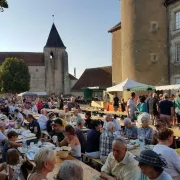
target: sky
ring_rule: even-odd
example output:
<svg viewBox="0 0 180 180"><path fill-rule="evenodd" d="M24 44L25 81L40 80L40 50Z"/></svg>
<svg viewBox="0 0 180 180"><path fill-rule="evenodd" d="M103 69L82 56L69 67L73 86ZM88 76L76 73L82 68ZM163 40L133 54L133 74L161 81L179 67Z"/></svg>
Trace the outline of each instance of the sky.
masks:
<svg viewBox="0 0 180 180"><path fill-rule="evenodd" d="M69 60L69 72L73 74L74 70L73 70L76 66L77 77L79 78L86 68L90 68L111 65L112 55L112 37L108 30L110 29L120 21L120 0L30 0L8 0L9 8L4 10L4 12L0 12L0 52L42 52L47 40L53 21L52 15L54 15L54 22L63 42L67 48Z"/></svg>

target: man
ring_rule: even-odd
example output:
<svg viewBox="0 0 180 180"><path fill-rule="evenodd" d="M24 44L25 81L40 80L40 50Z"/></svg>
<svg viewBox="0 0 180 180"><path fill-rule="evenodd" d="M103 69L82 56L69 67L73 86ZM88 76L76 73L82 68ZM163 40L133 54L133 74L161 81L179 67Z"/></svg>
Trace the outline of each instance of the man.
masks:
<svg viewBox="0 0 180 180"><path fill-rule="evenodd" d="M19 112L19 109L15 109L14 112L14 117L16 121L20 124L23 124L24 119L23 115Z"/></svg>
<svg viewBox="0 0 180 180"><path fill-rule="evenodd" d="M133 121L135 120L135 112L136 106L134 101L136 96L134 92L131 93L131 98L128 100L127 105L127 111L126 109L128 117Z"/></svg>
<svg viewBox="0 0 180 180"><path fill-rule="evenodd" d="M71 102L69 102L67 106L68 106L69 111L71 111L72 108L77 108L77 104L75 102L75 97L71 97Z"/></svg>
<svg viewBox="0 0 180 180"><path fill-rule="evenodd" d="M85 135L81 129L84 127L85 121L85 120L79 117L78 119L77 117L76 126L75 133L78 138L81 145L81 152L84 153L85 153L86 148L86 144L87 144Z"/></svg>
<svg viewBox="0 0 180 180"><path fill-rule="evenodd" d="M165 93L163 95L164 100L161 101L159 105L160 119L164 120L167 124L170 128L171 126L171 125L174 113L173 103L172 102L168 100L168 95L169 94Z"/></svg>
<svg viewBox="0 0 180 180"><path fill-rule="evenodd" d="M117 93L116 93L113 99L113 103L114 111L117 111L119 107L119 99L117 95Z"/></svg>
<svg viewBox="0 0 180 180"><path fill-rule="evenodd" d="M106 180L135 180L139 170L138 164L134 158L136 157L131 153L127 151L127 147L126 142L123 138L119 137L117 137L114 141L113 139L112 147L112 151L109 155L104 165L101 170L101 173L100 178Z"/></svg>
<svg viewBox="0 0 180 180"><path fill-rule="evenodd" d="M177 91L176 97L173 102L174 104L175 111L177 118L179 127L180 129L180 93L178 92Z"/></svg>
<svg viewBox="0 0 180 180"><path fill-rule="evenodd" d="M41 130L45 130L47 126L47 120L48 122L47 116L47 112L44 108L43 110L42 108L41 113L38 119L38 122L40 126Z"/></svg>
<svg viewBox="0 0 180 180"><path fill-rule="evenodd" d="M112 143L114 139L114 135L113 135L115 128L115 126L113 122L108 122L106 126L107 127L107 131L105 131L105 132L101 134L100 139L100 158L103 163L105 163L106 160L110 152L112 152Z"/></svg>
<svg viewBox="0 0 180 180"><path fill-rule="evenodd" d="M125 131L124 132L124 136L128 138L129 139L137 139L138 134L137 129L137 127L133 126L131 122L131 119L129 118L125 118L124 121Z"/></svg>
<svg viewBox="0 0 180 180"><path fill-rule="evenodd" d="M32 102L32 109L31 107L32 112L37 113L38 113L38 109L35 102Z"/></svg>
<svg viewBox="0 0 180 180"><path fill-rule="evenodd" d="M115 127L115 130L114 135L120 135L120 133L121 127L119 122L115 119L114 120L111 114L107 114L106 117L106 121L104 122L103 129L107 130L107 123L109 122L113 122Z"/></svg>

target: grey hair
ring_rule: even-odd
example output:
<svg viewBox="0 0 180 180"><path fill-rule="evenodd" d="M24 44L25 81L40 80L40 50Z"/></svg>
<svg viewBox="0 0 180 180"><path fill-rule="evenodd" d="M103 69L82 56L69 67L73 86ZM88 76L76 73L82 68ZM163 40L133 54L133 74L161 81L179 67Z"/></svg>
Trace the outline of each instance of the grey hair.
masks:
<svg viewBox="0 0 180 180"><path fill-rule="evenodd" d="M84 121L84 119L82 119L79 115L76 120L76 124L79 125L81 125L82 121Z"/></svg>
<svg viewBox="0 0 180 180"><path fill-rule="evenodd" d="M115 126L113 122L108 122L106 126L107 131L108 130L112 130L110 129L115 128Z"/></svg>
<svg viewBox="0 0 180 180"><path fill-rule="evenodd" d="M47 110L45 109L41 109L41 114L45 112L47 112Z"/></svg>
<svg viewBox="0 0 180 180"><path fill-rule="evenodd" d="M64 162L60 164L60 168L58 173L57 176L57 180L83 180L83 171L82 167L75 162L74 161L66 160Z"/></svg>
<svg viewBox="0 0 180 180"><path fill-rule="evenodd" d="M42 170L44 168L44 164L45 162L53 159L54 157L55 159L55 151L51 150L53 149L46 148L42 148L35 156L34 160L36 165L35 169L38 170Z"/></svg>
<svg viewBox="0 0 180 180"><path fill-rule="evenodd" d="M131 119L129 118L125 118L124 120L124 124L131 123Z"/></svg>
<svg viewBox="0 0 180 180"><path fill-rule="evenodd" d="M126 148L127 146L127 144L125 140L122 136L117 136L113 141L113 143L120 143L124 145Z"/></svg>
<svg viewBox="0 0 180 180"><path fill-rule="evenodd" d="M113 118L112 114L108 114L107 113L106 118Z"/></svg>

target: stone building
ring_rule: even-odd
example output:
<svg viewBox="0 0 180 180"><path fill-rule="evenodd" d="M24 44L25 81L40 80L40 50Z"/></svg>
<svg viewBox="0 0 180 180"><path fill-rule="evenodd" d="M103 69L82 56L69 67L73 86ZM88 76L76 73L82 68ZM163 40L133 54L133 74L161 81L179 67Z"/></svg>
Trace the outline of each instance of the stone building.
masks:
<svg viewBox="0 0 180 180"><path fill-rule="evenodd" d="M27 65L28 65L30 74L31 74L30 91L33 92L45 92L49 95L53 94L57 95L64 94L69 94L71 91L71 89L76 82L78 80L68 72L68 55L66 51L66 48L63 42L60 37L58 32L54 24L53 24L46 44L43 53L27 52L0 52L0 63L2 64L3 61L8 57L16 57L24 60Z"/></svg>
<svg viewBox="0 0 180 180"><path fill-rule="evenodd" d="M170 79L170 83L173 84L180 84L180 0L168 0L166 4L168 15L168 33L169 59L169 63Z"/></svg>

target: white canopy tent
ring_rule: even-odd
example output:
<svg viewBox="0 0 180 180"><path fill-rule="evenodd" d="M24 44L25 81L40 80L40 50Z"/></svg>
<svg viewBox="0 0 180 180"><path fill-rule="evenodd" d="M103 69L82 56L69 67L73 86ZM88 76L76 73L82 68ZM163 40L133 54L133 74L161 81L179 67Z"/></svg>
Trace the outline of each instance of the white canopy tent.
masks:
<svg viewBox="0 0 180 180"><path fill-rule="evenodd" d="M176 84L174 85L169 85L161 86L157 86L154 88L158 91L165 90L180 90L180 84Z"/></svg>
<svg viewBox="0 0 180 180"><path fill-rule="evenodd" d="M107 88L107 92L114 92L123 91L133 88L143 87L145 88L147 87L148 89L149 85L143 84L130 79L131 78L127 78L127 79L119 84L116 85L111 87Z"/></svg>

